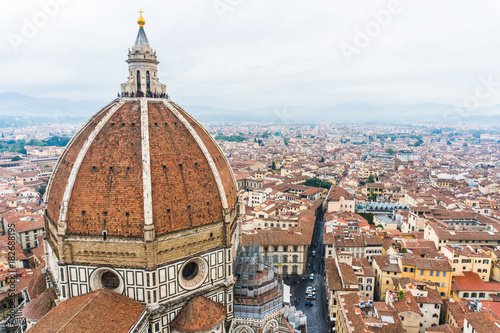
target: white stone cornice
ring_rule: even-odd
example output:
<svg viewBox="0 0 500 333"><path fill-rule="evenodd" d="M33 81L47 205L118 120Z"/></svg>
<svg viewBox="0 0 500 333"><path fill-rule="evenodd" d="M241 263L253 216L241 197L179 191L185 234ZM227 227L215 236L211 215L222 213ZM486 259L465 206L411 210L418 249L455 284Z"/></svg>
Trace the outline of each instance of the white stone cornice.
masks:
<svg viewBox="0 0 500 333"><path fill-rule="evenodd" d="M188 130L195 140L199 146L208 162L215 179L218 188L222 203L223 209L228 209L228 204L226 195L224 187L218 171L214 161L208 150L200 137L196 131L180 112L171 105L169 101L163 100L163 102L168 109L173 112L175 116L179 119Z"/></svg>

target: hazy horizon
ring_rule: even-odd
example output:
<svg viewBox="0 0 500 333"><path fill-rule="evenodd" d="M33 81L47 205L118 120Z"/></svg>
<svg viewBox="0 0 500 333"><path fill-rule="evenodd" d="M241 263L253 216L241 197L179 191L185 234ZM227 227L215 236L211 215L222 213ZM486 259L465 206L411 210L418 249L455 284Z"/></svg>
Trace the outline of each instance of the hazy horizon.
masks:
<svg viewBox="0 0 500 333"><path fill-rule="evenodd" d="M17 92L35 97L58 98L74 100L107 101L114 97L127 74L126 54L128 48L133 45L138 29L136 21L139 8L143 8L146 21L145 30L160 62L159 75L173 99L180 104L206 106L225 109L245 110L263 107L292 106L324 107L354 102L376 105L433 103L464 106L471 109L500 104L500 67L496 55L500 49L499 44L490 37L500 26L495 14L500 7L500 3L487 2L445 1L437 3L429 1L356 1L348 3L281 1L232 1L224 0L156 3L152 1L127 2L109 1L105 3L64 0L30 0L19 3L9 2L2 37L5 46L0 52L3 61L0 65L4 79L0 84L0 92Z"/></svg>

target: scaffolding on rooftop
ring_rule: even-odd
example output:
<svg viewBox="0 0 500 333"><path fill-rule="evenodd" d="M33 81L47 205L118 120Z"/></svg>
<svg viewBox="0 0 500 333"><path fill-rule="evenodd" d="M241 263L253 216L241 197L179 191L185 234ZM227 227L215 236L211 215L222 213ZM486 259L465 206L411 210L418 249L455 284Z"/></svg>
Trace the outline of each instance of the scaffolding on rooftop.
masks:
<svg viewBox="0 0 500 333"><path fill-rule="evenodd" d="M282 284L281 277L278 273L277 269L268 264L265 259L260 254L260 248L259 244L253 244L244 248L238 247L234 270L237 278L234 289L234 309L235 317L261 319L279 309L283 308L283 303Z"/></svg>

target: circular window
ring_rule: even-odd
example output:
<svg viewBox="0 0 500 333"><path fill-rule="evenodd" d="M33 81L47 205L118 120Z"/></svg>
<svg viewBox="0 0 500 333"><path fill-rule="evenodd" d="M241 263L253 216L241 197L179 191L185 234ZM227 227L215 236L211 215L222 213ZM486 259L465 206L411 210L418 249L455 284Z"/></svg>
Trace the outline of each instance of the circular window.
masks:
<svg viewBox="0 0 500 333"><path fill-rule="evenodd" d="M200 258L193 258L183 264L179 272L179 282L182 288L190 290L196 288L202 284L205 280L208 274L208 264L204 259Z"/></svg>
<svg viewBox="0 0 500 333"><path fill-rule="evenodd" d="M119 277L114 273L110 271L106 271L108 272L103 273L101 277L101 283L103 287L113 290L120 286L120 282Z"/></svg>
<svg viewBox="0 0 500 333"><path fill-rule="evenodd" d="M103 288L106 288L121 294L124 289L124 283L122 278L119 273L110 268L103 267L93 271L90 277L90 286L93 291Z"/></svg>
<svg viewBox="0 0 500 333"><path fill-rule="evenodd" d="M184 279L189 281L195 278L198 273L199 269L197 264L195 264L197 263L193 261L186 264L182 270L182 276Z"/></svg>

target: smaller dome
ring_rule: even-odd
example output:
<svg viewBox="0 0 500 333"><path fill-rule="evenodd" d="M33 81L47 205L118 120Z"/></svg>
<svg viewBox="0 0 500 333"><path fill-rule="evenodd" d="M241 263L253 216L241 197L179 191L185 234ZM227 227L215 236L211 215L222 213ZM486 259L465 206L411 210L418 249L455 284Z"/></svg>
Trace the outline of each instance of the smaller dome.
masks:
<svg viewBox="0 0 500 333"><path fill-rule="evenodd" d="M42 271L43 268L45 268L45 264L43 264L36 268L33 274L28 282L27 290L29 298L33 300L43 293L47 288L46 278Z"/></svg>
<svg viewBox="0 0 500 333"><path fill-rule="evenodd" d="M226 310L224 306L205 297L201 296L196 296L188 301L175 317L171 323L171 326L175 332L190 333L197 332L204 332L213 329L222 323L226 316Z"/></svg>
<svg viewBox="0 0 500 333"><path fill-rule="evenodd" d="M40 295L36 299L32 300L28 303L27 303L22 312L24 317L29 320L36 321L40 320L44 316L51 310L56 306L55 299L57 299L57 295L52 287L47 289Z"/></svg>

